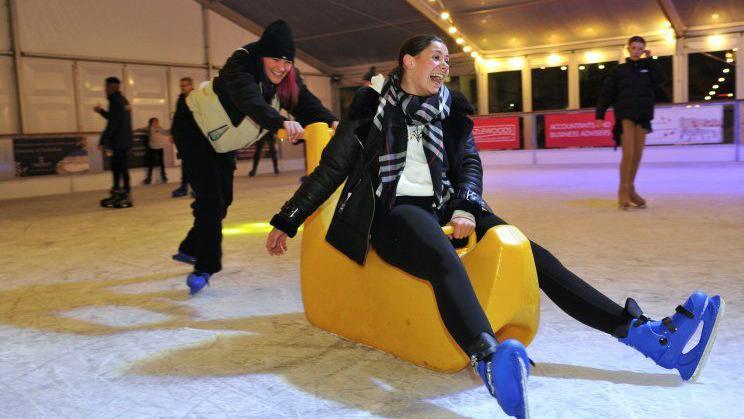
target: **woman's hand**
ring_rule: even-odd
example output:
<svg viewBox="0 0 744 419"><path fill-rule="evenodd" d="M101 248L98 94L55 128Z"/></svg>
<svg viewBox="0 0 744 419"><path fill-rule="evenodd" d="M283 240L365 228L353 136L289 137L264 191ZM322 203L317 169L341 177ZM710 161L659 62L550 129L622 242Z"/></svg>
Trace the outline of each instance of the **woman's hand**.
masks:
<svg viewBox="0 0 744 419"><path fill-rule="evenodd" d="M334 131L336 130L339 124L339 121L333 121L331 127Z"/></svg>
<svg viewBox="0 0 744 419"><path fill-rule="evenodd" d="M287 244L286 242L288 237L287 234L280 230L273 228L269 234L267 238L266 244L266 248L269 254L273 256L278 256L283 254L287 249Z"/></svg>
<svg viewBox="0 0 744 419"><path fill-rule="evenodd" d="M467 238L474 230L476 225L474 221L468 218L464 217L453 217L448 224L453 227L453 234L448 237L458 239Z"/></svg>
<svg viewBox="0 0 744 419"><path fill-rule="evenodd" d="M304 134L304 130L300 123L296 121L292 121L286 120L288 121L284 121L283 126L287 133L287 140L292 142L292 143L296 144L298 139Z"/></svg>

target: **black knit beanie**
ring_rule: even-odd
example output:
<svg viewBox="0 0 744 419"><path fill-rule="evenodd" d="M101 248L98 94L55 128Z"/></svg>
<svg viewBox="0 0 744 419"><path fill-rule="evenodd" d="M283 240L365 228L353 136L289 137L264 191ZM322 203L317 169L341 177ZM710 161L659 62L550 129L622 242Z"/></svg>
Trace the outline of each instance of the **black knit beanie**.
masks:
<svg viewBox="0 0 744 419"><path fill-rule="evenodd" d="M258 42L259 55L264 57L279 58L294 62L295 56L295 43L292 31L288 24L282 20L277 20L267 26Z"/></svg>

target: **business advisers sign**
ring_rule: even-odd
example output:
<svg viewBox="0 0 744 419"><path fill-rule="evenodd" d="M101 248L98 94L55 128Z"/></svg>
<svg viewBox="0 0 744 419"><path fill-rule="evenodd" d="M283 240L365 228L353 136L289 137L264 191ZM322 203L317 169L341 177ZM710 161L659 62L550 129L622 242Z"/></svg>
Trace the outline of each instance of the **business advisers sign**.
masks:
<svg viewBox="0 0 744 419"><path fill-rule="evenodd" d="M481 151L487 150L516 149L520 149L520 138L519 117L504 117L482 116L473 118L474 122L473 132L477 148Z"/></svg>
<svg viewBox="0 0 744 419"><path fill-rule="evenodd" d="M545 115L545 142L547 148L575 147L589 147L614 146L614 142L612 138L612 130L614 122L614 112L607 112L604 122L598 127L595 122L595 116L593 112L586 112L584 113L552 114Z"/></svg>
<svg viewBox="0 0 744 419"><path fill-rule="evenodd" d="M72 136L51 137L13 138L13 149L15 164L15 176L22 177L62 174L74 174L89 171L89 165L85 137Z"/></svg>
<svg viewBox="0 0 744 419"><path fill-rule="evenodd" d="M660 145L665 144L690 144L723 143L723 105L687 105L685 106L664 107L656 108L654 119L652 123L653 132L647 135L646 144Z"/></svg>

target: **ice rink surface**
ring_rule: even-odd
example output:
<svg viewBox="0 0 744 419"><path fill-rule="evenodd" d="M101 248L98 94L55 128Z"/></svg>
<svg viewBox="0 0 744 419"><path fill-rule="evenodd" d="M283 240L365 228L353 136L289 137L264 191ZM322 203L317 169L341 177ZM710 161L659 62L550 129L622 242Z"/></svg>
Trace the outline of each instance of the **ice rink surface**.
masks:
<svg viewBox="0 0 744 419"><path fill-rule="evenodd" d="M0 418L229 417L241 418L504 417L497 404L470 370L447 375L416 367L372 349L355 345L311 326L304 318L299 285L299 238L292 239L288 256L271 259L264 250L265 232L246 229L246 224L267 221L297 186L298 172L275 177L237 178L235 200L225 224L224 269L201 295L188 299L184 278L190 269L169 259L191 222L188 198L170 199L171 184L135 188L133 209L109 210L97 207L102 194L93 192L0 202ZM616 169L615 164L490 167L485 172L485 197L498 214L550 250L571 269L621 304L631 295L652 318L668 316L694 289L723 295L728 303L716 344L697 384L682 383L675 372L663 369L630 348L569 318L543 295L541 328L527 352L537 363L528 384L532 418L740 418L744 413L744 364L741 353L744 342L744 164L727 163L653 163L642 166L637 186L650 203L647 210L622 212L615 207Z"/></svg>

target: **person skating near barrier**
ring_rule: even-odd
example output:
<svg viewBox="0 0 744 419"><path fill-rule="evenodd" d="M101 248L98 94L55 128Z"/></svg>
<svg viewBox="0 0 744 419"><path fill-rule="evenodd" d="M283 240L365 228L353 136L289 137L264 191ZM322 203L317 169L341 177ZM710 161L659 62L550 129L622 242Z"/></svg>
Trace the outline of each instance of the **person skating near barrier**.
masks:
<svg viewBox="0 0 744 419"><path fill-rule="evenodd" d="M130 194L130 178L128 168L128 154L133 144L133 134L130 103L120 92L121 81L115 77L108 77L105 81L105 90L109 104L108 110L103 109L98 103L93 109L107 120L106 126L100 138L99 149L110 155L110 160L113 182L109 197L104 199L100 202L101 206L112 208L124 208L133 206Z"/></svg>
<svg viewBox="0 0 744 419"><path fill-rule="evenodd" d="M526 382L531 368L524 345L516 340L498 341L478 300L469 277L452 243L440 227L445 224L453 228L452 240L462 240L474 231L479 241L490 228L504 223L482 199L482 167L473 136L472 107L461 93L448 90L444 83L449 71L447 46L436 35L420 35L405 41L398 54L398 65L382 88L364 87L359 89L348 112L323 152L319 165L272 219L273 230L267 236L266 247L270 255L282 255L287 249L287 237L294 237L300 225L324 203L345 180L326 238L331 245L359 264L364 264L370 244L383 260L404 271L431 283L442 320L453 339L470 358L474 369L505 412L516 417L527 417ZM565 312L580 322L610 335L638 350L665 368L677 368L685 381L697 374L714 339L723 304L720 298L694 292L670 319L653 321L645 317L635 301L629 297L624 307L615 303L568 270L550 253L536 243L531 243L540 288ZM693 351L683 355L682 350L702 320L706 323L700 341Z"/></svg>
<svg viewBox="0 0 744 419"><path fill-rule="evenodd" d="M293 62L295 57L295 45L292 31L286 22L280 20L270 23L258 41L237 49L228 59L211 85L211 91L200 94L205 87L191 93L185 105L179 106L175 114L172 128L190 183L196 195L193 205L194 223L173 259L194 265L194 270L186 279L192 296L208 285L213 274L221 270L222 222L233 199L233 175L236 168L235 151L216 152L216 143L230 135L225 133L231 129L240 130L244 119L249 119L255 129L253 142L264 133L286 128L290 142L302 136L304 125L316 122L335 123L337 119L307 88ZM230 120L208 132L210 139L205 136L205 129L196 123L206 124L207 119L196 119L213 116L208 108L198 114L193 112L200 98L208 100L211 94L219 97L219 112ZM286 109L297 121L290 121L279 113L280 109Z"/></svg>
<svg viewBox="0 0 744 419"><path fill-rule="evenodd" d="M176 106L176 112L181 108L181 113L188 112L188 109L186 103L186 99L190 93L194 90L193 79L190 77L185 77L180 79L179 86L181 92L179 95ZM189 191L188 175L185 168L185 164L182 159L181 166L181 183L179 187L172 191L172 197L177 198L182 197L187 195ZM178 138L173 133L173 126L171 132L171 138L176 147L179 159L180 159L179 143L180 138ZM175 113L174 118L173 125L175 125Z"/></svg>
<svg viewBox="0 0 744 419"><path fill-rule="evenodd" d="M651 122L654 117L654 104L656 92L665 81L665 77L658 63L652 59L650 50L646 49L645 40L639 36L633 36L628 40L627 49L629 56L624 63L613 68L603 84L596 110L597 125L601 124L609 107L614 107L615 121L613 136L615 143L621 145L622 153L620 168L620 181L618 191L618 208L625 210L631 208L646 208L646 200L636 191L635 180L640 164L645 144L646 134L651 131Z"/></svg>

